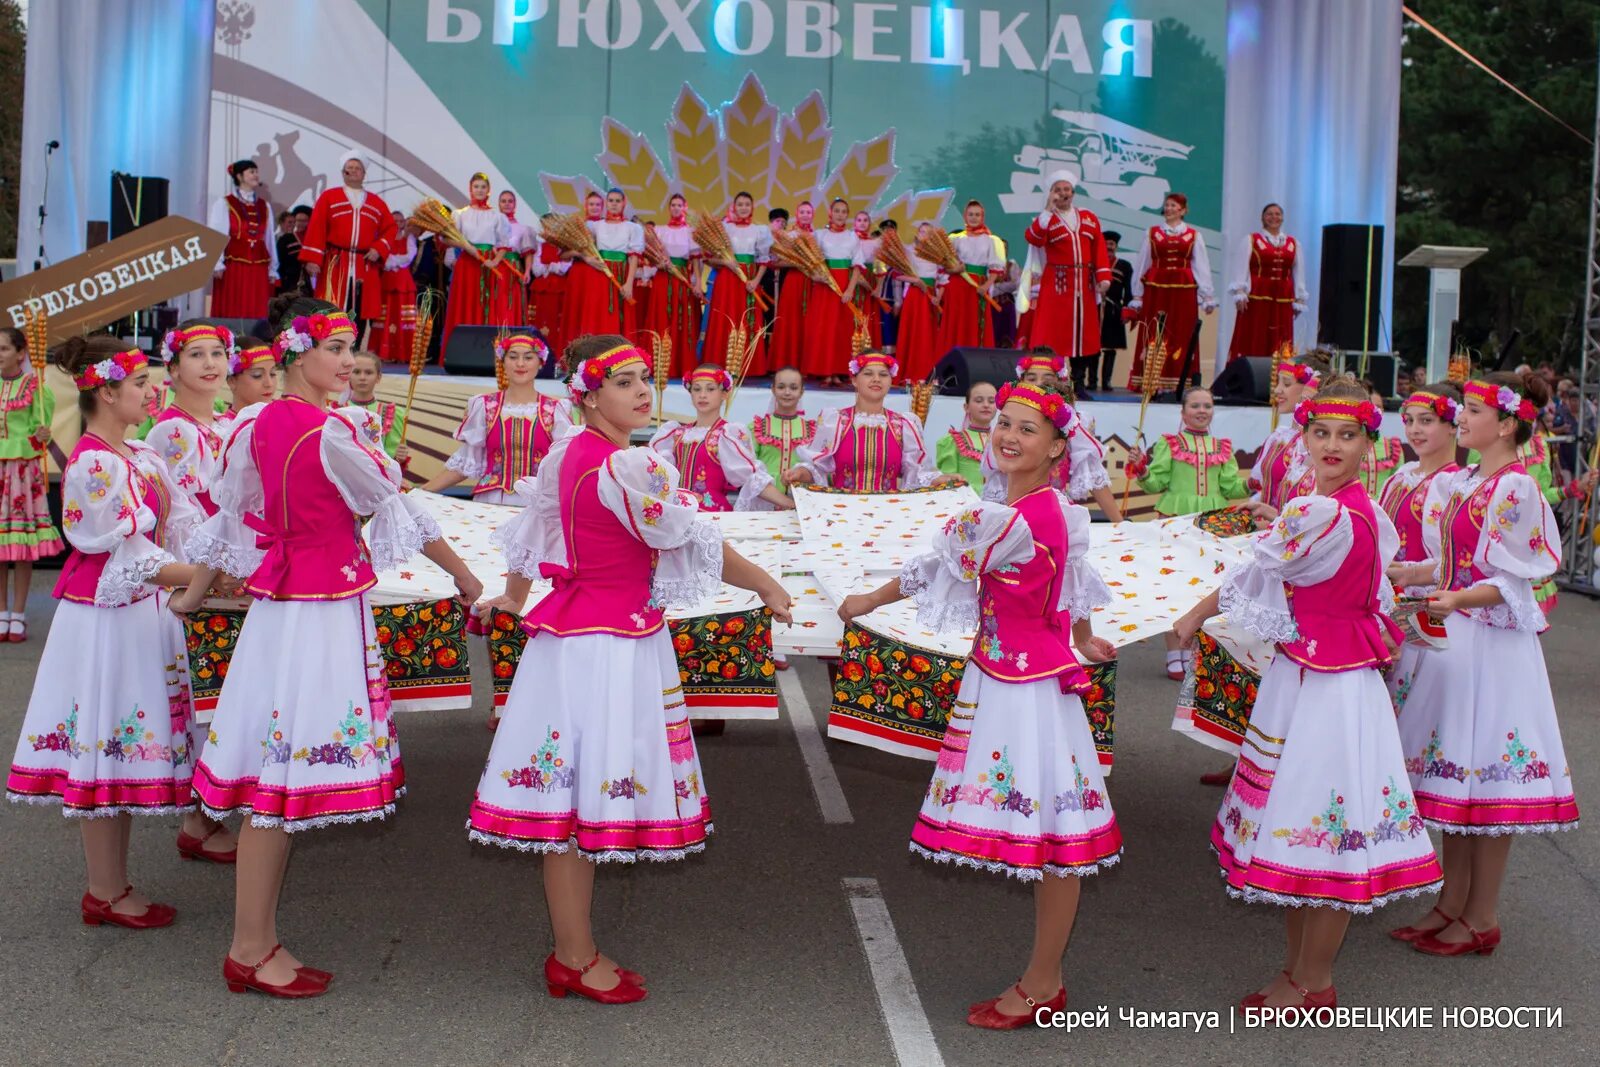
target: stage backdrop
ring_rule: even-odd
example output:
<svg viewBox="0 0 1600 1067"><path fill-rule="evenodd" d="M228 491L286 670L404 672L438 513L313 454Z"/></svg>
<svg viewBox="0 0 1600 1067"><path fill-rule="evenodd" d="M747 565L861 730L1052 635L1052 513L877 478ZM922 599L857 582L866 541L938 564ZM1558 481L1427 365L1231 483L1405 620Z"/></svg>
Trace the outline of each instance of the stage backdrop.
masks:
<svg viewBox="0 0 1600 1067"><path fill-rule="evenodd" d="M742 189L754 193L758 210L839 196L882 217L960 225L960 205L973 196L988 202L991 224L1023 259L1020 230L1043 205L1042 176L1061 166L1081 172L1080 201L1131 238L1157 220L1165 192L1177 188L1190 196L1192 221L1221 249L1226 0L982 0L970 4L787 0L222 0L217 4L210 167L214 195L226 191L225 166L238 157L256 158L275 207L309 201L337 177L339 154L355 146L375 159L367 183L398 211L427 196L463 204L468 175L479 168L519 196L523 221L545 210L575 211L587 189L617 184L640 214L662 217L669 192L682 190L695 208L719 211Z"/></svg>

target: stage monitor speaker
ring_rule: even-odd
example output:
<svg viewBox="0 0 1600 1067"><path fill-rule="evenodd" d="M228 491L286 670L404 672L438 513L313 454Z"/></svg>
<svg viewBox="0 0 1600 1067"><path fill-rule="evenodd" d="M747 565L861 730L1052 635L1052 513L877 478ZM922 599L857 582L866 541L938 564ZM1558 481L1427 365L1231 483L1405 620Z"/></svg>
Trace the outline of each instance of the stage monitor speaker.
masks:
<svg viewBox="0 0 1600 1067"><path fill-rule="evenodd" d="M1384 227L1380 225L1356 224L1334 224L1324 226L1322 236L1318 340L1349 352L1370 352L1376 348L1382 301L1382 280L1384 257Z"/></svg>
<svg viewBox="0 0 1600 1067"><path fill-rule="evenodd" d="M444 353L444 368L447 374L493 376L495 372L494 341L502 332L525 332L545 338L543 332L532 326L505 327L484 325L458 325L452 330L447 348ZM539 378L553 378L556 360L553 354L541 369Z"/></svg>
<svg viewBox="0 0 1600 1067"><path fill-rule="evenodd" d="M1242 357L1232 361L1215 377L1210 388L1217 405L1264 405L1271 401L1271 357Z"/></svg>
<svg viewBox="0 0 1600 1067"><path fill-rule="evenodd" d="M1366 378L1372 382L1381 396L1387 399L1395 397L1397 378L1400 362L1397 353L1372 352L1366 355ZM1361 368L1361 354L1347 354L1345 361L1345 370L1353 375L1357 374Z"/></svg>
<svg viewBox="0 0 1600 1067"><path fill-rule="evenodd" d="M168 213L169 182L167 178L141 177L113 171L111 177L110 237L115 239L142 226L166 217Z"/></svg>
<svg viewBox="0 0 1600 1067"><path fill-rule="evenodd" d="M998 386L1016 380L1016 366L1019 353L1014 349L967 347L956 347L949 350L936 364L934 374L941 395L965 396L972 383L986 382Z"/></svg>

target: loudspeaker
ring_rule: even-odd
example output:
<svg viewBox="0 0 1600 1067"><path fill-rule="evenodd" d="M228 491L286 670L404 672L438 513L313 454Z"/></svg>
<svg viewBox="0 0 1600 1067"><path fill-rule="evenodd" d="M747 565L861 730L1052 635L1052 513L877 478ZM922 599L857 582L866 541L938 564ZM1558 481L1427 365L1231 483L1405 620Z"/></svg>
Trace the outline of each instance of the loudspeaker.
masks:
<svg viewBox="0 0 1600 1067"><path fill-rule="evenodd" d="M1366 353L1366 378L1371 381L1381 396L1387 399L1395 397L1395 388L1400 362L1397 353L1374 353ZM1353 375L1359 375L1362 356L1358 353L1347 353L1344 362L1344 370Z"/></svg>
<svg viewBox="0 0 1600 1067"><path fill-rule="evenodd" d="M110 237L115 239L142 226L166 217L168 213L169 182L166 178L140 177L112 171L111 189Z"/></svg>
<svg viewBox="0 0 1600 1067"><path fill-rule="evenodd" d="M207 320L226 327L233 332L236 338L251 336L270 344L273 338L271 332L270 325L266 319L230 318L211 318Z"/></svg>
<svg viewBox="0 0 1600 1067"><path fill-rule="evenodd" d="M955 347L948 351L935 365L934 374L941 395L965 396L972 383L989 382L997 387L1016 380L1016 366L1020 353L1014 349L967 347Z"/></svg>
<svg viewBox="0 0 1600 1067"><path fill-rule="evenodd" d="M1242 357L1232 361L1215 377L1210 388L1216 403L1220 405L1263 405L1271 402L1271 357Z"/></svg>
<svg viewBox="0 0 1600 1067"><path fill-rule="evenodd" d="M1382 270L1384 259L1384 228L1380 225L1354 224L1324 225L1322 237L1318 340L1350 352L1371 352L1376 346L1381 306Z"/></svg>
<svg viewBox="0 0 1600 1067"><path fill-rule="evenodd" d="M453 328L443 357L444 369L449 374L493 376L495 372L494 341L503 332L528 333L547 340L544 332L532 326L507 327L484 325L460 325ZM557 361L553 353L540 370L539 378L552 378Z"/></svg>

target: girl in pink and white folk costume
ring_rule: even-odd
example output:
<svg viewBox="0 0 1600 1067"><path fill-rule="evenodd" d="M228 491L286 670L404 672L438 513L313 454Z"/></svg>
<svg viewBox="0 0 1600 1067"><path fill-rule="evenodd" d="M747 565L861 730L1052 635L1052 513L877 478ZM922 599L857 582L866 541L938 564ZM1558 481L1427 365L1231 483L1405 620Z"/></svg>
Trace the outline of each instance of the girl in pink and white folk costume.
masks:
<svg viewBox="0 0 1600 1067"><path fill-rule="evenodd" d="M1052 486L1075 502L1091 497L1108 520L1114 523L1123 519L1105 467L1103 449L1093 431L1069 404L1070 418L1064 432L1068 446L1052 475ZM1060 356L1037 353L1024 354L1017 363L1017 374L1023 383L1050 390L1060 387L1064 362ZM1007 477L996 460L992 435L980 462L984 477L982 497L991 501L1004 501L1008 494Z"/></svg>
<svg viewBox="0 0 1600 1067"><path fill-rule="evenodd" d="M380 429L373 415L355 407L329 411L326 398L347 388L356 333L350 318L325 302L286 294L274 300L272 318L282 326L274 345L285 361L287 389L283 398L240 412L213 492L219 509L189 541L192 555L205 566L194 584L171 604L180 614L198 608L206 586L219 570L241 578L255 601L246 617L193 782L202 807L215 818L245 813L238 846L234 934L222 970L228 988L288 997L320 996L333 976L302 965L279 944L274 922L292 833L337 824L386 818L406 784L390 714L389 697L366 593L376 582L375 571L399 565L419 551L453 577L464 600L474 601L482 591L423 508L400 493L400 468L381 448Z"/></svg>
<svg viewBox="0 0 1600 1067"><path fill-rule="evenodd" d="M825 411L819 419L817 433L811 443L796 449L796 461L785 476L790 485L805 484L825 485L857 492L891 492L925 486L942 487L955 481L954 476L939 473L923 440L921 426L916 420L884 407L884 400L899 369L896 359L879 352L867 352L850 360L849 369L858 398L853 406Z"/></svg>
<svg viewBox="0 0 1600 1067"><path fill-rule="evenodd" d="M123 436L142 421L153 391L144 354L109 336L70 339L58 350L58 362L76 381L85 429L62 476L64 533L72 548L53 593L58 602L7 781L10 800L62 805L64 815L79 818L89 880L80 908L86 925L108 923L137 929L170 925L176 912L133 891L126 868L132 814L161 815L192 811L191 709L182 630L157 588L189 583L196 569L183 562L180 545L201 516L177 488L155 450Z"/></svg>
<svg viewBox="0 0 1600 1067"><path fill-rule="evenodd" d="M511 334L495 341L496 369L504 384L497 393L473 395L455 437L462 444L446 463L445 468L422 488L436 493L464 481L474 481L473 498L486 503L522 505L528 501L518 496L517 483L534 476L556 440L575 424L574 410L571 401L539 392L534 382L549 352L542 339L530 334Z"/></svg>
<svg viewBox="0 0 1600 1067"><path fill-rule="evenodd" d="M1230 571L1223 585L1173 626L1187 646L1205 620L1221 612L1277 647L1263 676L1250 718L1250 744L1243 747L1210 837L1230 896L1250 902L1287 906L1287 954L1282 972L1241 1004L1241 1008L1320 1008L1336 1006L1332 967L1353 913L1369 913L1376 907L1437 888L1441 874L1409 787L1395 717L1381 673L1400 634L1385 614L1393 605L1385 570L1399 546L1394 526L1369 498L1356 477L1361 459L1381 425L1381 415L1355 380L1345 377L1324 386L1315 400L1302 402L1295 418L1305 429L1316 492L1288 502L1270 528L1257 536L1248 563Z"/></svg>
<svg viewBox="0 0 1600 1067"><path fill-rule="evenodd" d="M35 561L62 552L63 544L52 520L46 494L47 482L42 459L50 438L55 406L54 394L28 366L26 340L20 329L0 327L0 642L23 642L27 640L26 608Z"/></svg>
<svg viewBox="0 0 1600 1067"><path fill-rule="evenodd" d="M1261 212L1263 230L1252 234L1244 240L1228 291L1238 307L1229 352L1229 361L1246 356L1259 357L1270 356L1285 345L1294 346L1294 321L1306 308L1309 296L1304 284L1299 245L1295 239L1282 231L1283 209L1277 203L1269 203Z"/></svg>
<svg viewBox="0 0 1600 1067"><path fill-rule="evenodd" d="M1175 389L1183 369L1188 347L1198 325L1200 313L1211 314L1217 307L1207 249L1198 231L1184 221L1189 201L1183 193L1170 193L1163 202L1164 224L1150 227L1133 269L1132 297L1123 315L1139 321L1140 333L1128 388L1139 391L1142 387L1147 349L1157 340L1159 315L1165 314L1165 329L1161 336L1166 358L1160 367L1147 368L1158 376L1161 389Z"/></svg>
<svg viewBox="0 0 1600 1067"><path fill-rule="evenodd" d="M259 193L260 175L255 161L247 159L231 164L229 171L234 187L233 191L213 202L207 216L207 226L228 236L228 242L216 267L210 314L217 317L258 319L264 316L279 279L276 237L273 231L273 218L270 206Z"/></svg>
<svg viewBox="0 0 1600 1067"><path fill-rule="evenodd" d="M1514 835L1576 828L1579 814L1538 635L1548 627L1534 589L1560 567L1561 549L1556 519L1539 486L1517 458L1517 449L1529 439L1549 394L1536 375L1499 373L1465 384L1458 441L1481 456L1477 465L1435 476L1429 486L1421 530L1429 562L1396 569L1394 579L1407 585L1436 585L1428 610L1447 630L1447 645L1402 662L1412 673L1397 678L1394 689L1401 736L1420 814L1443 835L1444 884L1434 909L1419 922L1392 933L1430 956L1489 955L1502 940L1497 908Z"/></svg>
<svg viewBox="0 0 1600 1067"><path fill-rule="evenodd" d="M1304 432L1291 418L1283 418L1279 426L1271 431L1257 453L1247 484L1253 491L1252 508L1263 525L1275 518L1279 509L1294 496L1297 482L1307 472L1308 462ZM1283 364L1280 368L1273 401L1280 416L1291 416L1301 402L1315 396L1321 380L1321 372L1307 364Z"/></svg>
<svg viewBox="0 0 1600 1067"><path fill-rule="evenodd" d="M1036 928L1032 956L1020 980L1003 995L971 1006L967 1022L983 1028L1012 1029L1033 1024L1035 1010L1060 1010L1066 1001L1061 965L1078 908L1079 879L1119 861L1122 837L1111 808L1080 696L1091 686L1072 645L1096 661L1116 655L1108 643L1091 636L1090 611L1110 601L1110 592L1085 558L1089 543L1089 515L1051 489L1049 474L1066 449L1065 432L1072 414L1062 395L1021 384L1003 386L993 438L1010 491L1006 503L976 502L952 517L927 554L907 563L900 577L869 594L846 597L838 614L847 621L910 595L917 601L919 620L931 628L977 632L932 779L911 837L911 851L929 858L1035 881Z"/></svg>
<svg viewBox="0 0 1600 1067"><path fill-rule="evenodd" d="M693 603L725 582L757 591L778 621L789 622L789 598L776 581L723 544L714 526L700 518L694 495L680 488L675 469L653 450L627 447L630 433L649 424L652 406L648 357L619 336L593 336L574 342L568 357L577 365L570 386L584 413L585 428L559 440L526 493L530 506L495 535L508 556L507 590L480 609L522 612L534 576L552 579L555 589L528 612L523 624L529 636L468 820L472 841L544 854L544 888L556 944L543 970L551 997L575 993L603 1003L629 1003L645 998L644 979L600 954L590 922L596 863L675 860L703 850L713 821L681 691L677 661L663 621L662 608Z"/></svg>
<svg viewBox="0 0 1600 1067"><path fill-rule="evenodd" d="M715 512L794 509L793 500L775 483L765 464L757 458L745 427L722 418L721 409L734 384L725 369L715 364L705 364L693 371L684 382L698 416L693 424L667 423L651 438L650 447L672 462L679 474L680 486L694 495L702 512Z"/></svg>
<svg viewBox="0 0 1600 1067"><path fill-rule="evenodd" d="M1044 209L1029 225L1024 236L1030 247L1023 277L1040 279L1040 292L1034 306L1027 343L1034 346L1043 345L1071 361L1075 388L1084 389L1095 361L1100 357L1099 301L1112 282L1111 264L1099 219L1090 211L1072 206L1077 175L1062 169L1051 174Z"/></svg>

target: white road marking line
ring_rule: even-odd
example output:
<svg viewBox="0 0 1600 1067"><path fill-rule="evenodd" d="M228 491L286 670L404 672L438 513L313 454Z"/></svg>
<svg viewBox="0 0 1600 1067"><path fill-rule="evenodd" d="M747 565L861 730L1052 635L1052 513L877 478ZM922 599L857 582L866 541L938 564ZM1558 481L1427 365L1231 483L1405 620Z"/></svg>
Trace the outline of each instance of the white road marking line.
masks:
<svg viewBox="0 0 1600 1067"><path fill-rule="evenodd" d="M806 765L814 792L825 823L832 824L853 824L853 815L826 750L826 746L798 677L802 664L794 663L791 670L779 673L778 680L779 689Z"/></svg>
<svg viewBox="0 0 1600 1067"><path fill-rule="evenodd" d="M843 878L843 884L849 898L858 933L871 973L880 1008L899 1064L903 1067L943 1067L944 1063L923 1009L903 951L877 881L871 878Z"/></svg>

